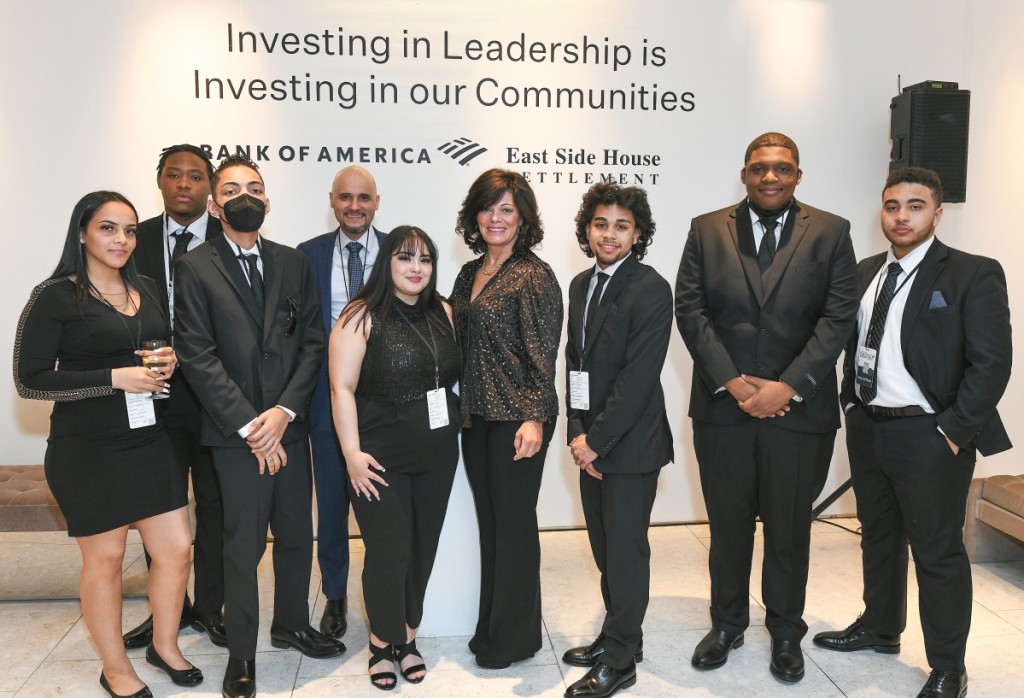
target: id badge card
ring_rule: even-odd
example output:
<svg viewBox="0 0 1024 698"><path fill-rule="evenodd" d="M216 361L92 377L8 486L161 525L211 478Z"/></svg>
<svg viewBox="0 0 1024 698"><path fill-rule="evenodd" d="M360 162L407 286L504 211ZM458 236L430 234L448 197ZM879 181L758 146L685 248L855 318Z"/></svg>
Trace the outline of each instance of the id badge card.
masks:
<svg viewBox="0 0 1024 698"><path fill-rule="evenodd" d="M429 426L432 430L447 426L449 425L448 410L446 391L443 387L427 392L427 402L428 408Z"/></svg>
<svg viewBox="0 0 1024 698"><path fill-rule="evenodd" d="M856 370L855 379L858 386L870 388L874 385L878 354L877 350L869 347L861 346L858 350L856 361Z"/></svg>
<svg viewBox="0 0 1024 698"><path fill-rule="evenodd" d="M574 409L586 410L590 410L589 393L589 373L582 371L569 371L570 383L569 387L570 393L570 407Z"/></svg>
<svg viewBox="0 0 1024 698"><path fill-rule="evenodd" d="M153 426L156 422L154 403L148 393L133 393L125 392L125 396L130 429L135 429L147 426Z"/></svg>

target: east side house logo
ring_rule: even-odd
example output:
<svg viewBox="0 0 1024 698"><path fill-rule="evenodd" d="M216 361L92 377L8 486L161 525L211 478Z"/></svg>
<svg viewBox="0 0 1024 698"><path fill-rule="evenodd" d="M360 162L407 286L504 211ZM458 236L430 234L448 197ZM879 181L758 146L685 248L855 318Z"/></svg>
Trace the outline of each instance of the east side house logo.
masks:
<svg viewBox="0 0 1024 698"><path fill-rule="evenodd" d="M423 145L379 146L366 145L322 146L294 145L201 145L214 161L236 154L244 154L257 163L264 161L334 163L344 166L355 164L367 166L399 166L470 167L483 169L498 167L520 171L528 181L540 184L588 184L611 181L624 185L655 186L659 184L663 159L661 153L640 153L613 147L584 147L532 148L524 145L490 147L467 136L460 136L432 146Z"/></svg>

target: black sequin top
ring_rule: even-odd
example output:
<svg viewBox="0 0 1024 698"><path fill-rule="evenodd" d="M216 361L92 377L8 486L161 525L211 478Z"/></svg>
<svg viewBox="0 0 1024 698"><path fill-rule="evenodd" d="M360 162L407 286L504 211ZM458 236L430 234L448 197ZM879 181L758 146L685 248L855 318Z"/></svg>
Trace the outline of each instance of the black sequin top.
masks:
<svg viewBox="0 0 1024 698"><path fill-rule="evenodd" d="M370 312L371 327L356 393L359 397L390 404L402 404L425 398L427 391L442 387L449 391L459 381L462 368L462 356L452 327L443 308L434 311L446 330L442 332L435 324L429 322L421 310L395 299L389 314L383 320L379 310ZM436 344L439 369L439 382L435 383L435 364L432 351L431 332Z"/></svg>
<svg viewBox="0 0 1024 698"><path fill-rule="evenodd" d="M456 279L450 300L453 308L456 328L462 348L464 361L461 395L463 426L468 425L470 415L477 415L489 421L550 421L558 415L558 400L555 388L556 364L563 318L562 293L552 269L532 252L515 252L487 283L475 299L470 301L474 280L484 261L484 255L464 265Z"/></svg>

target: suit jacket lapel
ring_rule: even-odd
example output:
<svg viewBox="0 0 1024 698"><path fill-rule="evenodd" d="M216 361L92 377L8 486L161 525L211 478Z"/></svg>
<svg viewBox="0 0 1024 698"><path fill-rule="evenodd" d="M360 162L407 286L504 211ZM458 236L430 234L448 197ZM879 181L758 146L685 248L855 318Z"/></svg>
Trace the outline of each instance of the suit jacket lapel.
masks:
<svg viewBox="0 0 1024 698"><path fill-rule="evenodd" d="M583 330L583 318L586 301L586 292L591 273L577 275L571 284L569 291L569 314L567 326L568 336L567 340L571 346L577 361L581 361L583 354L583 349L581 341ZM578 370L578 365L570 366L570 370Z"/></svg>
<svg viewBox="0 0 1024 698"><path fill-rule="evenodd" d="M265 291L264 296L264 321L262 322L265 332L270 330L273 325L273 317L274 309L278 307L278 302L282 289L283 264L280 258L280 249L275 243L264 241L262 245L263 273Z"/></svg>
<svg viewBox="0 0 1024 698"><path fill-rule="evenodd" d="M948 250L946 246L936 239L926 253L915 274L919 278L914 279L909 291L903 315L901 330L901 345L905 350L908 345L910 336L913 326L920 314L925 309L929 294L934 285L935 280L945 267Z"/></svg>
<svg viewBox="0 0 1024 698"><path fill-rule="evenodd" d="M764 304L766 297L762 289L760 278L760 271L757 264L757 252L753 237L753 232L749 216L749 210L745 200L730 214L727 225L749 286L754 294L760 306Z"/></svg>
<svg viewBox="0 0 1024 698"><path fill-rule="evenodd" d="M339 232L335 231L333 235L322 240L317 256L315 273L317 281L323 321L325 332L329 335L332 328L332 318L331 314L333 263L333 254Z"/></svg>
<svg viewBox="0 0 1024 698"><path fill-rule="evenodd" d="M252 318L259 327L263 327L263 319L260 315L254 294L236 257L225 236L220 236L211 243L214 253L214 262L221 272L227 279Z"/></svg>
<svg viewBox="0 0 1024 698"><path fill-rule="evenodd" d="M767 285L764 291L764 299L769 298L784 274L809 226L807 213L800 210L798 203L794 202L794 207L789 214L794 217L792 229L788 237L781 233L779 237L780 244L771 265L767 280Z"/></svg>
<svg viewBox="0 0 1024 698"><path fill-rule="evenodd" d="M631 277L637 270L639 263L634 255L630 254L622 263L609 280L596 310L592 332L594 337L598 335L612 305L618 295L629 282ZM585 353L583 355L583 361L585 362L593 346L593 338L588 336L586 340L587 344Z"/></svg>

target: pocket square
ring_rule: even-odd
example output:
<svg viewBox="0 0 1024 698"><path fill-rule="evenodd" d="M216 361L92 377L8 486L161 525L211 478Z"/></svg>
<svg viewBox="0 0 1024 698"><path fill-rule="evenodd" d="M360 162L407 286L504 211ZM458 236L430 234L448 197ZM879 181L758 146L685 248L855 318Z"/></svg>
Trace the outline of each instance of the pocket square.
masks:
<svg viewBox="0 0 1024 698"><path fill-rule="evenodd" d="M948 305L941 291L935 290L932 293L929 305L929 309L939 309L946 308Z"/></svg>

